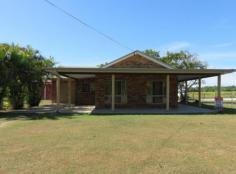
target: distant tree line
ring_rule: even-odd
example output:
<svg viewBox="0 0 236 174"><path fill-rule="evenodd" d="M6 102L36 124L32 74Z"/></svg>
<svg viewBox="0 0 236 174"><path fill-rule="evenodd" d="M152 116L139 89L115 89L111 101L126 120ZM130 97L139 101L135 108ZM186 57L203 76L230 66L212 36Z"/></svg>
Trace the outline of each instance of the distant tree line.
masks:
<svg viewBox="0 0 236 174"><path fill-rule="evenodd" d="M3 100L6 96L8 98L11 104L14 109L19 109L23 108L25 100L31 106L37 106L41 99L41 91L44 84L44 79L49 75L45 70L45 68L54 66L54 62L53 58L46 58L40 54L39 50L36 50L29 46L25 47L22 47L18 45L12 44L0 44L0 109L3 105Z"/></svg>
<svg viewBox="0 0 236 174"><path fill-rule="evenodd" d="M217 90L217 86L204 86L206 87L202 87L201 90L203 92L215 92ZM236 91L236 86L224 86L220 88L222 89L220 90L225 91L230 91L228 92L233 91L231 92L235 91ZM198 87L194 87L190 89L190 92L194 92L198 91Z"/></svg>

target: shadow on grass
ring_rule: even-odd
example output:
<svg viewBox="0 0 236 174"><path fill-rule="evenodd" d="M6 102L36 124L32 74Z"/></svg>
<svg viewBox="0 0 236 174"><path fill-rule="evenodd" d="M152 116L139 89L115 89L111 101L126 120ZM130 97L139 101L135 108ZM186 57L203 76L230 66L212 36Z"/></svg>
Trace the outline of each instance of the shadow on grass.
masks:
<svg viewBox="0 0 236 174"><path fill-rule="evenodd" d="M220 115L225 114L230 114L235 115L236 113L236 108L232 108L224 107L222 112L217 113L215 113ZM202 102L201 107L204 108L214 110L215 110L215 106L211 104L203 103ZM187 103L190 105L198 107L198 103Z"/></svg>
<svg viewBox="0 0 236 174"><path fill-rule="evenodd" d="M71 119L78 116L83 116L87 115L96 116L135 116L149 115L164 116L162 115L169 116L173 116L171 115L178 116L196 116L201 115L203 114L195 113L157 113L130 113L124 113L126 114L120 113L96 113L92 112L91 114L86 114L72 113L74 112L68 113L67 113L47 112L47 110L40 110L46 112L41 113L34 112L36 113L28 112L30 113L17 111L9 112L1 112L0 110L0 119L13 120L21 120L19 119L26 120L37 120L44 119L57 120L62 118ZM204 113L204 115L210 115L208 116L219 115L236 115L236 108L224 108L222 113ZM202 108L211 109L211 110L215 110L215 109L214 105L207 103L202 103ZM198 107L198 103L188 103L188 105Z"/></svg>
<svg viewBox="0 0 236 174"><path fill-rule="evenodd" d="M58 120L62 118L72 119L75 116L81 116L86 114L81 114L65 113L0 113L0 119L13 120L21 120L19 119L26 120L38 120L43 119Z"/></svg>

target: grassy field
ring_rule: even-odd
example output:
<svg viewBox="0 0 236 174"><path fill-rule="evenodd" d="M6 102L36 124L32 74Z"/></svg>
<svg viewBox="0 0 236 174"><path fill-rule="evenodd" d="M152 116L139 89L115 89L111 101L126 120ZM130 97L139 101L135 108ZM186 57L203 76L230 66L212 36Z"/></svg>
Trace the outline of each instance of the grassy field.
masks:
<svg viewBox="0 0 236 174"><path fill-rule="evenodd" d="M110 173L114 174L161 173L197 173L226 173L224 174L236 173L236 115L202 115L184 116L180 115L174 116L159 116L143 115L135 116L131 115L127 116L113 116L45 115L38 116L32 115L25 117L22 115L4 115L0 116L0 173L7 174L52 173L67 174L79 173L92 174L99 173L103 174Z"/></svg>
<svg viewBox="0 0 236 174"><path fill-rule="evenodd" d="M225 98L236 98L236 91L222 91L221 94L222 97ZM215 92L201 92L202 98L203 99L214 99L214 97L218 94ZM191 99L193 99L197 100L198 98L198 92L189 92L188 95Z"/></svg>
<svg viewBox="0 0 236 174"><path fill-rule="evenodd" d="M236 101L232 99L235 99L236 97L236 91L222 91L222 96L225 100L223 101L223 105L225 109L230 109L234 108L235 110L236 106ZM215 105L214 98L216 96L215 92L203 92L201 93L202 97L202 101L203 105L212 106L214 106L210 108L214 108ZM191 102L195 102L195 100L198 100L198 92L189 92L188 97L189 97L188 101ZM213 101L207 101L205 100L204 102L204 99L213 99ZM227 100L225 99L226 97L227 99Z"/></svg>

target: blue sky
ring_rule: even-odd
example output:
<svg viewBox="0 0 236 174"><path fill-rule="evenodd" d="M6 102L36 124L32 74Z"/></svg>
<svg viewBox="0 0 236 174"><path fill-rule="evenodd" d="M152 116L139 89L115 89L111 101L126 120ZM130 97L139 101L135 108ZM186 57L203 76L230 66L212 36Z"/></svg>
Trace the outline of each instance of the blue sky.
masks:
<svg viewBox="0 0 236 174"><path fill-rule="evenodd" d="M50 0L99 30L114 38L123 44L135 50L155 49L160 51L163 56L167 50L172 51L187 50L198 55L199 59L208 62L209 68L236 68L236 12L235 14L236 1L232 0L135 0L101 0L97 1L93 0ZM1 23L0 32L0 42L17 43L23 46L30 45L39 50L46 56L53 56L59 65L72 66L95 66L101 63L108 62L130 52L129 50L122 48L98 34L63 14L46 3L42 0L1 0L1 4L0 19ZM223 85L236 85L236 74L223 76ZM215 85L216 83L215 78L206 80L206 84Z"/></svg>

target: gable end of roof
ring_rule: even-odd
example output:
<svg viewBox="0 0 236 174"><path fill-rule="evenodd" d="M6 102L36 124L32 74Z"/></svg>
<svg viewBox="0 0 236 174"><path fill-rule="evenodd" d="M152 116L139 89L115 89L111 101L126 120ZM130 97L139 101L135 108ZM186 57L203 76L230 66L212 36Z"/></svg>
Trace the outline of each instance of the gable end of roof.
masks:
<svg viewBox="0 0 236 174"><path fill-rule="evenodd" d="M163 62L152 57L147 55L142 52L137 50L138 51L135 51L126 55L111 62L103 67L104 68L108 68L115 64L124 60L135 55L139 55L144 58L157 64L165 68L170 69L174 69L171 66Z"/></svg>

